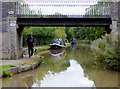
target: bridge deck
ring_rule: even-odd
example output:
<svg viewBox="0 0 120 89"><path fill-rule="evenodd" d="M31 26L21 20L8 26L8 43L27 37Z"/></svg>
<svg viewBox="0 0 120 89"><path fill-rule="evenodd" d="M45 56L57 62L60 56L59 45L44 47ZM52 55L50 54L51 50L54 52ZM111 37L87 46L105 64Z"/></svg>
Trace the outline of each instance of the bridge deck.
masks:
<svg viewBox="0 0 120 89"><path fill-rule="evenodd" d="M79 26L87 27L92 26L99 26L102 27L100 26L106 27L104 26L109 26L112 22L111 18L34 18L36 17L30 18L22 18L24 17L20 18L18 16L17 20L17 24L23 26L68 26L72 27Z"/></svg>

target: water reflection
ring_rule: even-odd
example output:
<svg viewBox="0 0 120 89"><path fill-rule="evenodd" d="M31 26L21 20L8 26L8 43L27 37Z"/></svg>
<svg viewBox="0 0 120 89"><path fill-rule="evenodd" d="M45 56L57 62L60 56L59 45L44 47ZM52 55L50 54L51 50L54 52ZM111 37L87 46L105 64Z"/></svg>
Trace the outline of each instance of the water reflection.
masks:
<svg viewBox="0 0 120 89"><path fill-rule="evenodd" d="M33 83L33 76L29 76L25 78L26 80L26 87L32 87Z"/></svg>
<svg viewBox="0 0 120 89"><path fill-rule="evenodd" d="M77 45L75 44L70 46L73 48L71 49L75 50L77 47Z"/></svg>
<svg viewBox="0 0 120 89"><path fill-rule="evenodd" d="M50 52L50 53L54 59L58 60L65 56L65 49L63 48L56 50L51 49Z"/></svg>
<svg viewBox="0 0 120 89"><path fill-rule="evenodd" d="M46 75L42 81L41 80L41 85L39 85L41 86L37 85L37 83L34 83L32 87L41 87L39 86L44 87L90 87L94 86L94 82L91 80L90 80L86 77L84 77L84 72L80 64L76 63L78 62L74 60L70 60L70 66L67 68L68 69L59 73L54 73L54 75L51 71L47 71L49 72L49 75Z"/></svg>
<svg viewBox="0 0 120 89"><path fill-rule="evenodd" d="M6 87L24 87L33 86L31 87L37 86L41 86L39 87L46 86L61 86L59 87L66 86L70 87L73 86L84 86L82 87L92 86L94 83L96 87L118 87L120 86L118 82L120 77L119 78L120 72L113 71L109 70L105 70L103 67L99 66L98 67L94 65L94 57L92 52L90 49L89 45L77 45L76 50L73 50L71 46L65 49L65 55L59 60L55 60L50 53L46 53L41 56L44 56L43 63L36 69L21 73L15 75L9 78L3 78L3 86ZM86 81L87 82L82 82L82 81Z"/></svg>

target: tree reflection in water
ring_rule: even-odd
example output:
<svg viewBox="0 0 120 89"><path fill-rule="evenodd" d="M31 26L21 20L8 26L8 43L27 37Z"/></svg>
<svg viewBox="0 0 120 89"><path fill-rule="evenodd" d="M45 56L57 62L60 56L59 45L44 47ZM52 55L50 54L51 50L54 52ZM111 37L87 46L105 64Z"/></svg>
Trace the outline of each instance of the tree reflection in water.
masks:
<svg viewBox="0 0 120 89"><path fill-rule="evenodd" d="M94 82L96 87L117 87L120 85L118 84L119 78L119 72L114 71L106 70L101 66L95 66L94 63L94 56L91 50L89 45L77 45L76 49L74 51L71 47L67 47L65 50L65 55L58 60L52 57L52 55L48 53L43 54L42 56L44 56L43 63L37 69L25 72L18 74L15 75L10 78L4 78L3 81L3 86L12 87L16 87L39 86L44 85L41 83L45 83L47 81L44 79L48 79L50 82L50 78L54 80L58 79L57 78L62 81L62 78L70 84L68 80L72 79L72 77L74 81L70 81L71 83L75 81L76 82L81 80L79 79L80 75L80 73L79 72L81 71L83 71L81 75L82 75L83 79L86 78L86 80L91 81L92 84ZM76 67L74 66L76 70L72 72L68 71L71 67L70 60L74 60L76 63ZM77 79L78 80L74 80L75 78L73 77L77 76L78 74L79 76ZM33 81L29 83L28 81ZM48 76L53 76L53 78L51 77ZM67 72L69 73L67 76ZM59 76L59 74L63 74ZM65 77L63 76L65 73ZM69 85L67 86L71 86L73 85ZM69 76L70 74L71 74L71 76ZM72 75L76 75L74 76L72 76ZM75 71L80 71L77 72ZM28 77L31 76L30 78ZM56 75L56 79L55 77Z"/></svg>

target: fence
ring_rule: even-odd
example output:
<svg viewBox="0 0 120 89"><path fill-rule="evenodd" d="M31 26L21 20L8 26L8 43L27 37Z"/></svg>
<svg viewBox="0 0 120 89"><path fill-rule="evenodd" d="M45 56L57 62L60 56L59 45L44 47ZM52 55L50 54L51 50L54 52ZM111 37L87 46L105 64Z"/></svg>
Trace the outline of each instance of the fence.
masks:
<svg viewBox="0 0 120 89"><path fill-rule="evenodd" d="M111 6L112 2L107 2L91 1L35 1L37 2L33 1L26 1L24 2L17 2L15 3L16 7L16 12L18 13L16 13L18 17L33 17L50 18L80 18L99 17L103 18L110 17L111 13L110 14Z"/></svg>

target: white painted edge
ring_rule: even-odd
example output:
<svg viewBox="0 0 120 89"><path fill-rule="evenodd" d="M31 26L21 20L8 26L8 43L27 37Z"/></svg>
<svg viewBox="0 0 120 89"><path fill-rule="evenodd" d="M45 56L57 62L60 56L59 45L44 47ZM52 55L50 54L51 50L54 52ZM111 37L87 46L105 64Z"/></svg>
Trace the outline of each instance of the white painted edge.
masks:
<svg viewBox="0 0 120 89"><path fill-rule="evenodd" d="M49 46L51 46L56 45L61 47L65 47L65 46L54 43L53 44L49 44Z"/></svg>

